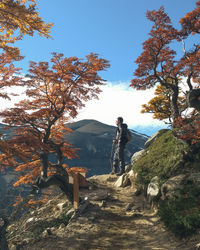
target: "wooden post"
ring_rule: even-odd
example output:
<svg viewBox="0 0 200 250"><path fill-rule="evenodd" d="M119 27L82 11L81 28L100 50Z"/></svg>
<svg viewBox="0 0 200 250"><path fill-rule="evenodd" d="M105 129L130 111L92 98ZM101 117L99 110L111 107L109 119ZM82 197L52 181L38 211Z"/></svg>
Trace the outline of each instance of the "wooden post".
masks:
<svg viewBox="0 0 200 250"><path fill-rule="evenodd" d="M73 201L74 199L73 203L74 209L78 209L79 203L79 173L73 172Z"/></svg>

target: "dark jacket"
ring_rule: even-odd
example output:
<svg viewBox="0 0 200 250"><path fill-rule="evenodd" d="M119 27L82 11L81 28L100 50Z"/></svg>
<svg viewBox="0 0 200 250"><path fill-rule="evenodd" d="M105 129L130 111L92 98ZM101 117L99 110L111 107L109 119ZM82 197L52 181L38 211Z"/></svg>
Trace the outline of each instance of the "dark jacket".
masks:
<svg viewBox="0 0 200 250"><path fill-rule="evenodd" d="M127 142L127 124L123 124L125 123L121 124L117 127L116 136L116 140L119 141L120 139L121 144L126 144Z"/></svg>

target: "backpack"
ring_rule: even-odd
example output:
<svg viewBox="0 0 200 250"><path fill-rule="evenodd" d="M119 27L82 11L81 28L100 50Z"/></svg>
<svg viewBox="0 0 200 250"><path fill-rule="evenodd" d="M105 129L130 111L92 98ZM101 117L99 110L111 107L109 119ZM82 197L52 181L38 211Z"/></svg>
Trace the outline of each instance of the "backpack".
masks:
<svg viewBox="0 0 200 250"><path fill-rule="evenodd" d="M132 136L131 132L127 127L126 132L127 143L128 142L130 142L132 138Z"/></svg>

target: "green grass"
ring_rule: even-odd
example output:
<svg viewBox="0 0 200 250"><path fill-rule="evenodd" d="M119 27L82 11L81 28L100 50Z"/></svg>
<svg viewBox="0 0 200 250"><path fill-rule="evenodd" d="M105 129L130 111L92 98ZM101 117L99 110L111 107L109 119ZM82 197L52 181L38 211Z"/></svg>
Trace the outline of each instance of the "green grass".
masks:
<svg viewBox="0 0 200 250"><path fill-rule="evenodd" d="M194 155L194 152L187 161L183 157L184 153L190 152L190 148L189 145L175 137L172 130L161 130L158 137L144 152L137 162L133 164L133 169L137 174L136 183L139 190L145 189L153 177L158 176L160 186L171 177L183 173L188 173L189 170L199 172L200 168L199 163L199 151L198 149ZM187 237L194 233L198 229L200 228L200 184L196 184L192 181L186 181L183 184L181 188L177 189L171 198L159 201L158 212L161 219L169 230L179 237Z"/></svg>
<svg viewBox="0 0 200 250"><path fill-rule="evenodd" d="M154 176L158 176L161 183L162 183L175 173L179 169L183 167L182 157L183 151L189 150L189 146L187 144L176 138L171 130L161 130L159 136L144 152L142 156L133 166L133 170L138 174L136 182L138 186L147 185Z"/></svg>
<svg viewBox="0 0 200 250"><path fill-rule="evenodd" d="M165 200L160 203L159 209L158 213L161 219L165 224L167 228L171 231L177 236L181 238L183 237L185 238L196 232L197 229L200 228L200 187L194 186L193 184L187 185L179 191L179 195L169 200Z"/></svg>

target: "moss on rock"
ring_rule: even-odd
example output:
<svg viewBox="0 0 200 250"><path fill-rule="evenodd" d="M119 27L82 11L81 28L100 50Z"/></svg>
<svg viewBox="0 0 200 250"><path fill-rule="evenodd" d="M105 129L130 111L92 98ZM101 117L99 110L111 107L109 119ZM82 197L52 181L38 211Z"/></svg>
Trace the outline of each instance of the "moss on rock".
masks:
<svg viewBox="0 0 200 250"><path fill-rule="evenodd" d="M162 183L166 180L171 176L176 173L177 170L184 167L183 155L189 150L189 146L183 141L176 138L173 134L173 130L161 130L156 138L143 153L141 157L134 163L133 168L134 172L138 173L136 181L138 185L147 185L154 176L158 176L161 183Z"/></svg>

